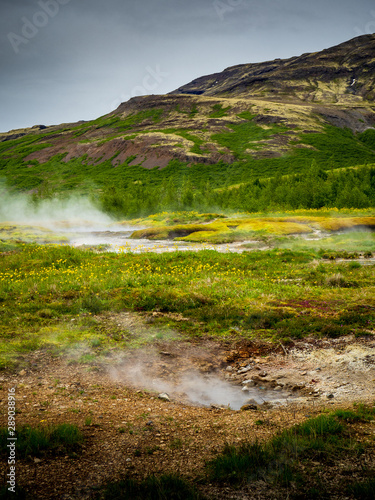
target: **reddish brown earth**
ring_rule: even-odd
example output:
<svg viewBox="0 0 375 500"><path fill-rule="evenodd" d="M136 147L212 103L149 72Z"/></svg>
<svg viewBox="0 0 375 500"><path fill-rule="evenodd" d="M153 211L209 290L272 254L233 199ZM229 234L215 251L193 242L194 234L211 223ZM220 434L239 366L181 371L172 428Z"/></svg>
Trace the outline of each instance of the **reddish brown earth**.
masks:
<svg viewBox="0 0 375 500"><path fill-rule="evenodd" d="M130 356L134 363L142 363L151 374L168 379L192 367L204 374L216 372L221 378L231 378L234 383L240 384L242 380L252 378L275 388L275 381L283 381L294 396L302 396L298 399L291 398L285 406L260 405L256 410L234 411L226 408L198 407L188 402L183 394L172 397L170 402L158 399L158 392L143 391L141 386L127 385L121 379L121 363L114 368L114 361L89 366L75 363L71 360L53 357L46 352L36 352L24 360L24 368L16 373L2 373L1 378L1 399L2 415L6 416L6 400L8 388L15 386L17 399L17 427L27 424L33 426L66 423L77 424L86 439L81 449L69 454L46 455L39 458L31 456L17 461L17 484L24 486L35 499L93 499L94 488L127 476L141 478L152 473L178 472L193 480L205 475L204 463L223 449L224 444L268 439L276 433L321 412L324 408L349 407L353 401L366 401L373 399L374 369L374 342L348 338L338 341L302 342L290 350L280 348L275 351L267 344L240 343L236 346L205 341L201 345L182 342L158 343L148 350L136 351ZM199 487L212 498L284 498L261 481L252 485L251 490L233 490L206 484ZM362 426L358 424L355 431L362 440L375 433L375 427L373 422ZM328 468L325 472L327 477L337 478L340 471ZM351 387L350 393L340 392L343 383L345 388L350 381ZM316 381L312 383L310 372L318 368ZM0 470L3 476L7 471L3 461ZM327 398L327 391L333 391L334 398ZM241 375L237 372L250 366L249 370ZM325 391L313 392L316 385ZM343 457L342 464L344 469L348 465ZM129 361L129 352L124 356Z"/></svg>

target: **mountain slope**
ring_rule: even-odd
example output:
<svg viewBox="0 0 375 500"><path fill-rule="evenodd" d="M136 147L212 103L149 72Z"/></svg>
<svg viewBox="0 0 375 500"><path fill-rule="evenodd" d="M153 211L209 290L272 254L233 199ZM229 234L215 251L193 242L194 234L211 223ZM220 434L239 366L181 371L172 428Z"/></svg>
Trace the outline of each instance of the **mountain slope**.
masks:
<svg viewBox="0 0 375 500"><path fill-rule="evenodd" d="M259 97L286 100L292 100L313 102L349 104L362 104L367 101L373 101L375 97L375 85L374 81L375 67L375 34L362 36L323 51L299 56L284 60L279 59L263 63L238 65L228 68L222 72L199 78L171 93L174 94L192 94L210 96L224 96Z"/></svg>
<svg viewBox="0 0 375 500"><path fill-rule="evenodd" d="M56 191L77 189L84 191L94 188L100 191L106 186L138 186L148 184L154 188L170 181L175 186L188 182L195 188L207 183L216 188L257 179L305 172L314 164L325 170L375 164L375 107L373 102L375 35L366 35L322 52L309 54L283 61L235 66L219 74L201 78L168 95L136 97L120 105L118 109L96 120L48 127L40 126L0 135L0 174L10 187L44 196Z"/></svg>

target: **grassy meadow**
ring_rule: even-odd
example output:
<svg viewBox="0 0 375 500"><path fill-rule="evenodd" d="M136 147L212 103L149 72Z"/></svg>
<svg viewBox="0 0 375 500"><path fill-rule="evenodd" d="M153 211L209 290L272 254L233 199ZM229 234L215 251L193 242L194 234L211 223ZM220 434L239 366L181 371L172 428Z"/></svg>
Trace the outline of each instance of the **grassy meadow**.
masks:
<svg viewBox="0 0 375 500"><path fill-rule="evenodd" d="M373 222L373 211L341 211L325 210L270 214L235 214L230 217L219 214L191 212L162 213L123 223L148 226L139 236L153 236L178 239L201 234L216 233L218 242L228 242L228 249L221 252L214 250L133 253L124 247L117 252L97 248L85 249L49 242L53 234L41 234L40 228L4 224L0 229L0 370L20 370L27 366L29 353L46 349L55 356L68 356L69 361L89 370L104 359L114 359L118 351L141 348L161 340L172 342L176 340L235 342L243 340L267 342L276 347L292 345L294 340L309 337L332 339L351 334L358 338L373 335L375 327L374 233L369 229ZM96 486L96 499L222 498L222 489L234 492L262 484L266 488L292 498L329 498L337 494L353 499L374 498L373 470L370 459L374 444L371 436L375 407L355 404L353 408L323 413L291 428L275 431L272 438L264 441L224 443L197 478L173 474L136 479L124 471L124 480ZM78 458L87 442L85 428L91 429L91 416L82 429L70 424L26 426L18 428L20 457L41 456L43 460L53 452ZM147 324L147 328L126 330L116 321L117 313L135 312ZM260 412L254 426L270 426L266 412ZM7 429L0 428L0 453L5 454ZM241 253L231 252L229 244L234 241L241 246ZM20 498L31 498L26 491L19 487ZM319 239L307 239L317 231L323 232ZM0 492L1 498L8 498L4 487ZM194 240L213 242L203 237Z"/></svg>
<svg viewBox="0 0 375 500"><path fill-rule="evenodd" d="M101 252L74 248L64 244L27 244L10 240L1 242L0 277L0 366L4 368L20 362L29 351L46 347L58 352L84 345L91 349L82 356L82 362L89 361L118 348L136 347L162 338L256 339L287 343L308 336L329 337L334 338L351 333L357 336L370 334L374 327L375 314L374 271L370 258L375 250L373 232L332 234L321 240L309 240L270 234L267 239L270 250L260 250L245 242L242 254L210 250L164 253ZM140 338L133 332L121 331L109 322L103 323L100 317L124 311L134 311L146 317L155 312L159 313L149 330L150 336ZM198 219L196 214L180 214L174 221ZM154 216L164 223L166 215ZM258 236L264 246L263 235Z"/></svg>

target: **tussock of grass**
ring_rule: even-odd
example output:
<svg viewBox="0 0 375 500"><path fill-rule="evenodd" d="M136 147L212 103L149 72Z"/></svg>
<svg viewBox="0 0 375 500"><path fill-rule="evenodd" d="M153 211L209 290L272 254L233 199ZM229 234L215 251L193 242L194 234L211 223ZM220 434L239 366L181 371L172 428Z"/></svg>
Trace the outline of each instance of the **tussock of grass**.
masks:
<svg viewBox="0 0 375 500"><path fill-rule="evenodd" d="M350 283L346 281L343 275L339 273L337 273L333 275L326 278L326 285L330 287L337 288L344 288L349 287L352 285Z"/></svg>
<svg viewBox="0 0 375 500"><path fill-rule="evenodd" d="M226 445L222 453L207 464L210 480L221 482L241 484L245 482L261 479L270 484L275 482L288 487L293 482L300 484L308 484L313 487L320 482L319 476L315 477L310 473L306 476L306 470L310 470L309 461L329 462L342 460L342 454L360 459L364 446L351 440L348 426L341 421L351 422L362 421L369 413L372 417L375 411L374 407L363 407L359 410L341 411L309 419L303 423L286 430L265 443L243 443L239 445ZM358 491L370 490L373 486L371 482L349 487L352 492L356 487Z"/></svg>
<svg viewBox="0 0 375 500"><path fill-rule="evenodd" d="M340 420L342 420L348 423L362 422L366 422L371 421L375 419L375 406L371 407L363 404L358 404L360 405L355 405L354 410L344 410L340 409L333 412L333 416Z"/></svg>
<svg viewBox="0 0 375 500"><path fill-rule="evenodd" d="M62 452L73 451L83 441L83 437L77 426L69 424L61 424L47 427L42 426L38 427L24 426L17 429L17 455L25 458L30 455L34 457L40 456L47 451ZM10 443L7 441L8 433L7 428L0 428L0 451L3 455L8 452L7 445Z"/></svg>
<svg viewBox="0 0 375 500"><path fill-rule="evenodd" d="M8 490L8 486L6 486L0 487L0 500L32 500L31 498L23 488L17 485L15 493L12 492Z"/></svg>
<svg viewBox="0 0 375 500"><path fill-rule="evenodd" d="M350 485L347 489L347 494L352 494L355 499L362 500L373 500L375 497L375 479L373 478L360 482L356 482Z"/></svg>
<svg viewBox="0 0 375 500"><path fill-rule="evenodd" d="M159 477L154 476L150 476L144 480L139 482L129 478L117 483L107 485L103 496L99 496L105 500L167 500L204 500L204 498L195 488L195 487L179 476L173 475L164 475Z"/></svg>

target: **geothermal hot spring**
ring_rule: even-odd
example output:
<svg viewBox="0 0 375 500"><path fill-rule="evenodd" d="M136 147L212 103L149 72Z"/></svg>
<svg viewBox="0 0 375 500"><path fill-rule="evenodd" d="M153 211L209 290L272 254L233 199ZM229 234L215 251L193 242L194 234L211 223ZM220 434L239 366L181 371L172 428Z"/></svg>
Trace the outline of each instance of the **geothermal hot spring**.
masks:
<svg viewBox="0 0 375 500"><path fill-rule="evenodd" d="M4 202L0 204L0 239L21 239L25 235L24 241L46 242L67 244L78 247L101 247L102 251L128 252L169 252L179 250L196 250L212 248L218 251L242 252L241 243L226 245L189 244L185 242L137 240L131 239L131 235L139 226L116 224L108 217L96 209L86 200L69 200L69 202L46 202L33 209L23 197L1 197ZM176 366L176 376L172 379L152 374L146 363L132 363L109 366L111 376L117 381L132 385L135 389L148 390L158 393L167 393L173 400L204 406L225 406L238 411L246 402L261 404L266 401L282 404L287 402L291 394L281 391L276 391L262 386L252 387L250 382L242 387L225 379L223 375L203 374L192 368L182 373ZM12 236L12 229L22 236Z"/></svg>
<svg viewBox="0 0 375 500"><path fill-rule="evenodd" d="M148 362L137 359L128 359L116 365L110 365L108 369L111 377L115 381L140 390L148 390L156 395L167 396L174 401L201 406L227 407L233 410L239 410L244 404L256 404L260 405L266 402L271 402L275 404L284 404L296 397L285 391L276 391L261 385L254 387L250 378L246 380L240 385L236 385L217 373L204 374L192 367L185 367L192 363L187 354L184 359L176 358L169 366L169 372L162 375L158 374L157 366L165 366L162 360L157 360L157 356L142 352L135 354L135 358L144 356L148 358Z"/></svg>

